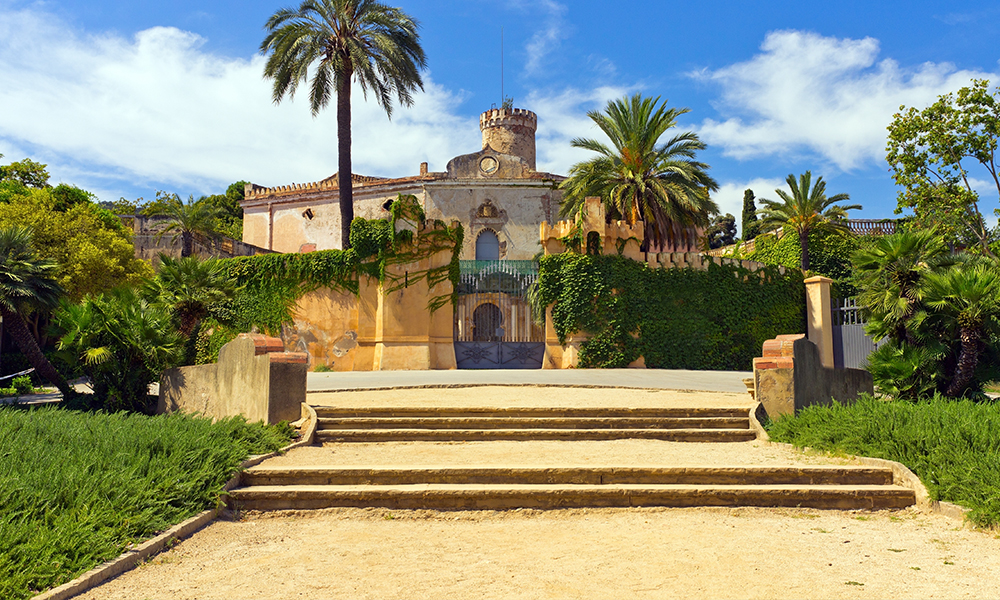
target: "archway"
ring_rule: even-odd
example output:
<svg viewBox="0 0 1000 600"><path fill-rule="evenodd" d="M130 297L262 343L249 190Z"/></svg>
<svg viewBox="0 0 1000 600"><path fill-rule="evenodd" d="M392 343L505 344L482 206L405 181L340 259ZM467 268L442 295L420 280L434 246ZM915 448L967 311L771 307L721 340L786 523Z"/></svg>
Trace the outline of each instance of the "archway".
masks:
<svg viewBox="0 0 1000 600"><path fill-rule="evenodd" d="M500 253L499 240L497 234L493 231L489 229L484 229L477 238L476 243L475 261L493 261L500 260Z"/></svg>
<svg viewBox="0 0 1000 600"><path fill-rule="evenodd" d="M473 313L473 341L483 341L488 342L499 341L502 336L501 330L503 318L501 310L496 304L490 303L484 303L477 307Z"/></svg>

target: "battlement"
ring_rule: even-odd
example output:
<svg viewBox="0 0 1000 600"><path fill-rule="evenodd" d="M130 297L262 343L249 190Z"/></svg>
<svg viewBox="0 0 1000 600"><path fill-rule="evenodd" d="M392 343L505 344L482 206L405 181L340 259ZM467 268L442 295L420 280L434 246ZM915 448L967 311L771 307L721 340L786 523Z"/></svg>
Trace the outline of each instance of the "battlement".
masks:
<svg viewBox="0 0 1000 600"><path fill-rule="evenodd" d="M481 114L480 119L480 128L483 130L494 127L515 126L527 127L534 131L537 127L537 115L531 111L525 109L515 108L509 109L502 108L498 109L491 109Z"/></svg>
<svg viewBox="0 0 1000 600"><path fill-rule="evenodd" d="M544 222L540 223L540 242L546 254L557 254L566 251L565 243L559 239L568 237L579 225L581 240L580 252L586 251L595 235L602 254L621 254L635 260L643 260L640 247L644 238L644 225L641 221L631 224L620 220L607 223L605 207L599 197L588 197L585 201L585 209L579 224L569 220L559 221L553 227Z"/></svg>

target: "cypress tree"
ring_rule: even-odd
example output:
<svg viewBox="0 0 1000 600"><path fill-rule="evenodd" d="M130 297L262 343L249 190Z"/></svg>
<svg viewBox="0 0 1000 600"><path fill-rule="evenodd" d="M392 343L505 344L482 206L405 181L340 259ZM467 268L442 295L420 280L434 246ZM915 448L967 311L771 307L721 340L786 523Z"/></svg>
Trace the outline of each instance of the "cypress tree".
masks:
<svg viewBox="0 0 1000 600"><path fill-rule="evenodd" d="M742 236L742 241L748 241L755 238L758 234L760 227L756 212L755 197L752 189L746 189L744 193L741 228Z"/></svg>

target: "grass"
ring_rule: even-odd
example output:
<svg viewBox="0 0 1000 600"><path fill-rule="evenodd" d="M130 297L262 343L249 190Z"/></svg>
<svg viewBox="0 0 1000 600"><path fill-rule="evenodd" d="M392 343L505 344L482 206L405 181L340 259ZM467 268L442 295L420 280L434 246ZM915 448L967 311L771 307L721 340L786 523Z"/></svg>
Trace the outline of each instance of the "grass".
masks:
<svg viewBox="0 0 1000 600"><path fill-rule="evenodd" d="M954 401L938 398L917 403L880 400L867 396L850 405L815 406L805 409L795 416L781 418L768 424L769 433L773 440L824 451L843 452L898 461L914 471L928 489L932 498L956 503L970 509L969 518L977 525L987 527L1000 523L1000 402L977 403L968 400Z"/></svg>
<svg viewBox="0 0 1000 600"><path fill-rule="evenodd" d="M81 413L53 407L30 409L0 408L0 598L22 599L65 582L122 553L129 544L138 543L206 509L215 507L224 483L248 455L273 451L288 443L292 429L251 424L237 418L216 422L183 415L146 416L134 414Z"/></svg>

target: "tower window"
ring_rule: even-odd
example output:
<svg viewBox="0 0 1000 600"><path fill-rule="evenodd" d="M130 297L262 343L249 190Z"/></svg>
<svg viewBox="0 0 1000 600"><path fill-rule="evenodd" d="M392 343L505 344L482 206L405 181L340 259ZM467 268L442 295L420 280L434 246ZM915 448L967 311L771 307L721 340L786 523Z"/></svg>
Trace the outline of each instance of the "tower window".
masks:
<svg viewBox="0 0 1000 600"><path fill-rule="evenodd" d="M476 242L476 247L475 260L495 261L500 259L500 253L499 240L497 234L493 231L489 229L485 229L479 235Z"/></svg>

